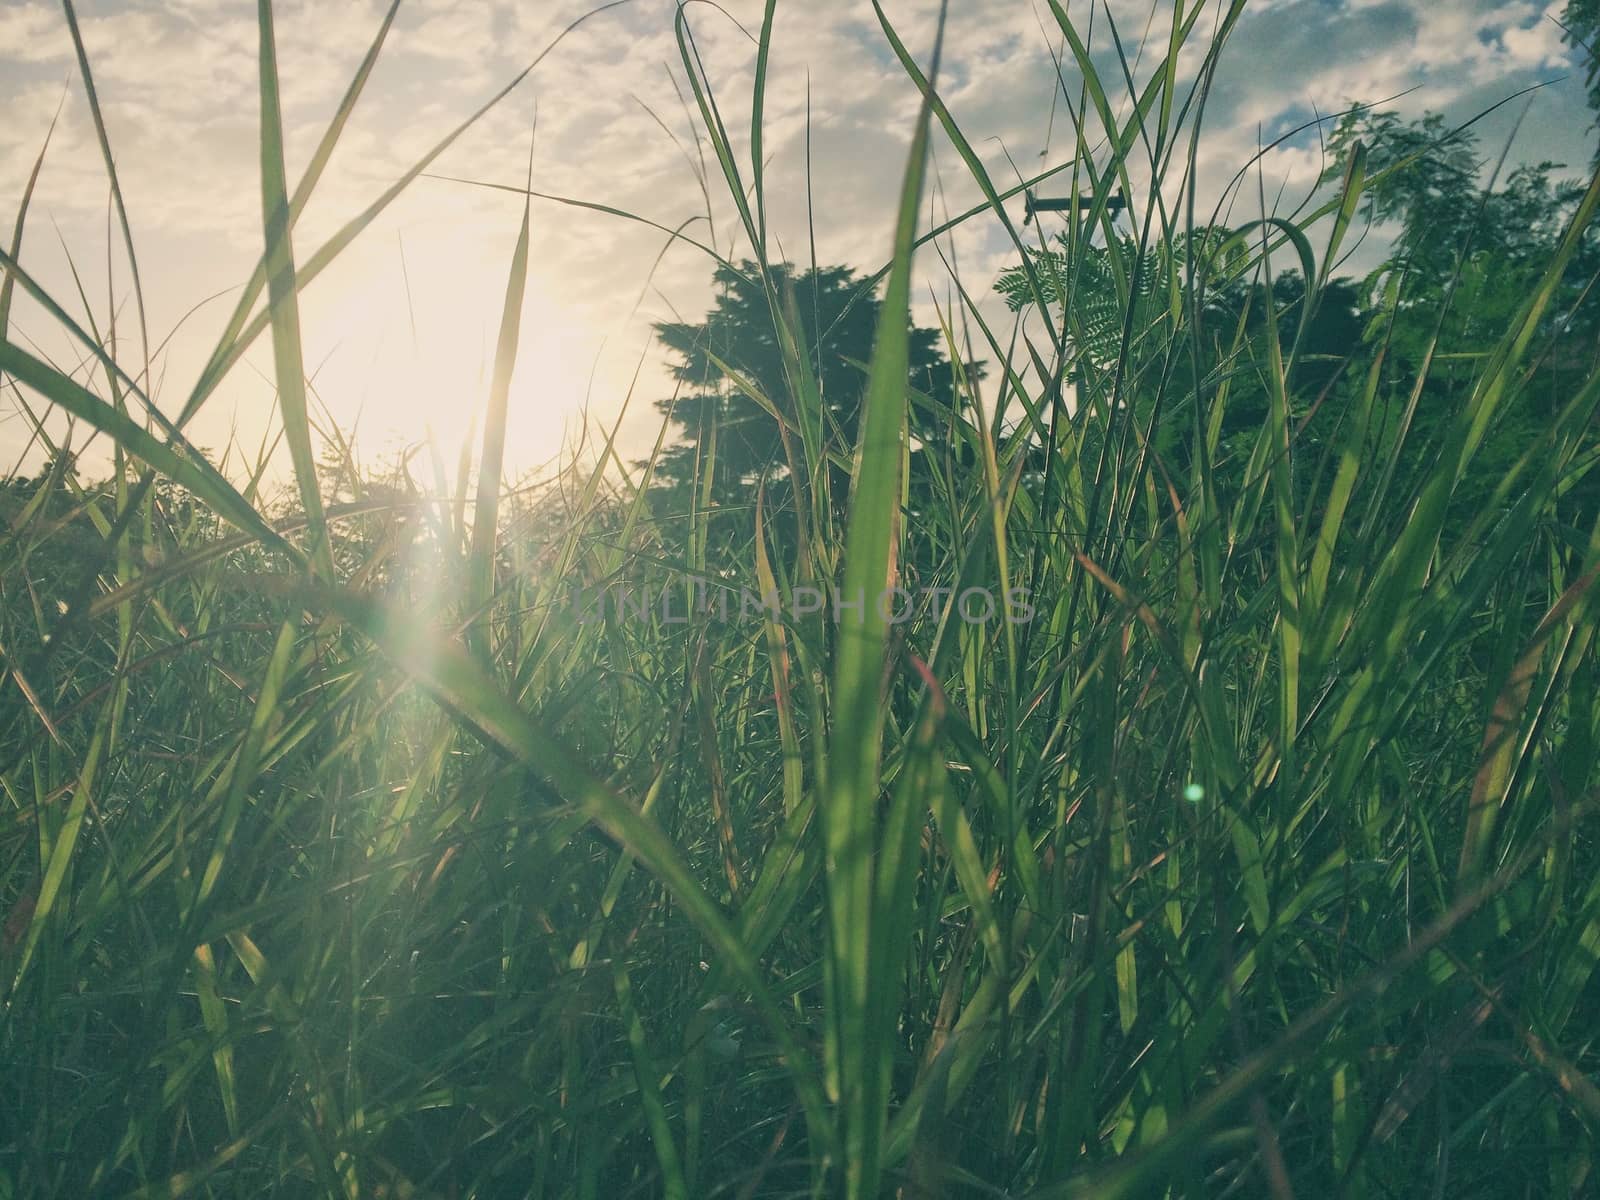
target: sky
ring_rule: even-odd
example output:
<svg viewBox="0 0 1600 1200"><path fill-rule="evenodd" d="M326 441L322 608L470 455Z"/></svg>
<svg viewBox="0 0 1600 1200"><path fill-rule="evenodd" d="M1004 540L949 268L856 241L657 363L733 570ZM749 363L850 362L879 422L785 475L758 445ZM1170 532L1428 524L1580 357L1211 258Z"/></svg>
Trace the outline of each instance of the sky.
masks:
<svg viewBox="0 0 1600 1200"><path fill-rule="evenodd" d="M711 259L661 231L676 228L734 258L749 253L710 150L697 135L673 0L637 0L588 18L406 190L301 297L306 363L322 420L340 428L369 468L432 439L450 464L482 415L514 244L531 155L533 189L637 214L642 222L536 199L531 209L529 270L507 435L508 470L519 475L594 449L596 433L618 421L625 458L646 454L661 423L653 402L671 393L652 322L702 317L711 303ZM1303 204L1325 166L1315 124L1267 155L1245 190L1227 190L1259 146L1358 101L1462 121L1534 84L1546 84L1480 124L1486 152L1517 132L1510 159L1587 165L1595 137L1577 69L1554 21L1563 5L1512 0L1250 0L1225 49L1205 113L1196 191L1203 209L1232 197L1230 223ZM152 343L154 397L169 415L181 407L262 248L257 7L246 0L78 0L77 10L130 221ZM762 136L772 240L787 259L842 264L873 271L885 262L918 92L892 55L870 0L778 0ZM59 106L60 113L29 212L20 260L77 321L116 327L122 361L142 364L126 254L109 218L107 178L62 8L37 0L0 0L0 226L7 243L27 176ZM293 238L301 261L544 51L590 4L551 0L404 0L367 89ZM939 91L993 178L1004 185L1071 155L1070 119L1056 98L1058 35L1046 0L951 0ZM383 19L379 0L297 0L273 6L290 179L297 180ZM750 100L761 0L698 1L682 15L748 177ZM260 339L187 431L234 475L275 430L270 338ZM1164 52L1172 7L1124 0L1063 5L1112 79L1121 78L1108 33L1112 20L1139 83ZM971 293L982 296L1017 255L999 221L987 213L944 241ZM13 310L11 339L69 369L82 358L45 312L23 297ZM936 136L928 213L962 212L979 198L949 142ZM40 452L10 384L0 395L0 469L37 468ZM937 0L882 0L884 14L921 63L933 49ZM939 256L921 255L916 316L928 324L943 289ZM1361 252L1374 262L1383 240L1374 235Z"/></svg>

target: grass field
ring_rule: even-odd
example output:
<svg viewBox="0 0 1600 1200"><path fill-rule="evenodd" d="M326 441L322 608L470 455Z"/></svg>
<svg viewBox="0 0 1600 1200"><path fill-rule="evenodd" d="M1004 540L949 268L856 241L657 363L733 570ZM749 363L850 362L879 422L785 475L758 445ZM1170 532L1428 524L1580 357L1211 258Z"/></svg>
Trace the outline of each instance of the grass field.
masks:
<svg viewBox="0 0 1600 1200"><path fill-rule="evenodd" d="M1086 198L1055 258L1018 219L1021 184L992 178L937 94L937 57L880 30L925 104L906 136L903 196L883 220L882 309L854 436L832 419L800 318L767 247L759 135L771 22L757 32L753 131L730 131L685 34L683 66L711 165L741 220L785 371L781 395L724 372L781 432L782 455L737 505L711 501L717 438L704 437L687 487L655 487L655 463L627 464L613 446L532 492L507 487L504 430L528 242L525 212L476 462L454 492L425 465L364 478L310 427L297 298L431 158L319 247L290 237L364 89L362 68L301 180L285 178L270 0L260 0L263 256L205 370L155 406L127 313L115 337L43 295L13 241L0 259L0 380L48 441L52 410L115 444L109 479L85 480L55 444L46 472L5 482L0 562L0 1196L703 1197L1585 1196L1597 1186L1600 875L1595 347L1556 354L1552 319L1591 249L1600 180L1591 181L1489 337L1445 320L1464 273L1435 295L1394 273L1335 372L1299 338L1387 166L1356 145L1316 211L1216 228L1192 188L1208 85L1243 6L1196 5L1124 78L1050 0L1066 48L1064 112L1080 140L1047 187ZM925 178L930 137L949 143L987 202L966 220L1002 222L1018 241L1010 290L1027 334L984 320L991 281L939 276L956 403L933 413L943 444L915 455L908 424L934 402L906 386L912 271L939 265ZM293 504L268 504L263 463L209 462L182 432L251 345L271 346ZM6 325L23 293L78 339L80 370L38 359ZM705 589L827 598L681 619ZM1031 620L970 620L969 590L1026 589ZM831 603L893 586L931 597L908 621ZM1252 282L1295 266L1298 310ZM571 602L625 587L651 604Z"/></svg>

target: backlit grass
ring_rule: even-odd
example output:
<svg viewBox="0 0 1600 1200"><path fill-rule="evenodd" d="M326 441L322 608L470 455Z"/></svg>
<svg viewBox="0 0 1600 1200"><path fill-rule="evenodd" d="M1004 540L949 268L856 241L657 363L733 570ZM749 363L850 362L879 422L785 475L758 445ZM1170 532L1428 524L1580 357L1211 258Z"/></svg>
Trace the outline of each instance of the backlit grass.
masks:
<svg viewBox="0 0 1600 1200"><path fill-rule="evenodd" d="M294 231L383 45L392 8L301 181L284 176L271 3L260 0L262 259L213 355L176 404L148 396L145 338L115 340L33 283L20 231L0 260L0 377L51 456L43 475L6 481L0 559L0 1195L587 1197L1584 1195L1595 1186L1600 878L1596 844L1596 347L1561 341L1587 285L1600 180L1588 182L1489 336L1446 320L1468 266L1433 292L1396 270L1336 354L1306 335L1370 195L1417 160L1378 161L1350 142L1316 211L1219 226L1192 190L1208 84L1243 5L1196 4L1135 69L1049 0L1065 49L1063 106L1078 143L1047 170L1051 188L1087 200L1053 243L1017 220L1024 181L992 179L938 92L937 50L907 46L880 10L881 34L921 97L897 209L884 212L880 315L853 433L841 425L767 234L759 133L774 9L757 32L753 134L731 135L680 14L681 70L744 241L784 370L775 390L720 362L721 389L754 403L783 448L738 504L718 502L714 419L683 482L636 464L611 445L533 492L505 486L505 414L530 242L524 209L473 483L356 472L349 449L312 441L300 351L298 296L455 135L318 247ZM1017 242L1003 285L1020 324L997 326L986 280L939 276L953 405L906 388L912 269L943 269L923 187L930 138L945 139L987 203L960 219L1001 224ZM270 339L295 505L263 501L263 463L209 462L182 434L250 345ZM889 584L946 591L910 621L782 604L727 620L570 601L620 586L691 605L703 587L873 596ZM80 369L42 361L6 325L19 289L79 341ZM111 478L86 480L51 436L53 409L115 444ZM1032 621L963 620L965 589L1027 589ZM913 413L945 440L911 443Z"/></svg>

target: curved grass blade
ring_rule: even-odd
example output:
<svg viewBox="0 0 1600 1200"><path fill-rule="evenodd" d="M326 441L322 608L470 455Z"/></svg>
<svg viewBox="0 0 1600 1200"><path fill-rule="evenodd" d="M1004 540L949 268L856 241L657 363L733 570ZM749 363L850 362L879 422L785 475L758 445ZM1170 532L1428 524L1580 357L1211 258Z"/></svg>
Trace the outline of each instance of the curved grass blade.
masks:
<svg viewBox="0 0 1600 1200"><path fill-rule="evenodd" d="M65 100L65 91L49 126L42 145L31 169L18 206L9 255L13 261L20 255L27 215L38 179ZM0 339L5 339L9 326L9 318L15 282L12 272L7 268L0 283Z"/></svg>
<svg viewBox="0 0 1600 1200"><path fill-rule="evenodd" d="M307 522L308 552L318 574L330 582L335 575L324 515L308 414L288 196L285 176L281 112L271 0L258 0L260 99L260 153L269 310L273 334L275 376L282 419Z"/></svg>
<svg viewBox="0 0 1600 1200"><path fill-rule="evenodd" d="M205 459L159 441L137 423L72 380L8 341L0 341L0 367L63 409L111 437L130 454L177 482L211 505L218 515L271 547L299 555Z"/></svg>
<svg viewBox="0 0 1600 1200"><path fill-rule="evenodd" d="M47 921L59 897L77 846L83 822L109 735L107 716L103 716L90 742L73 786L71 801L61 823L50 840L48 854L17 967L3 1000L7 1009L31 962Z"/></svg>
<svg viewBox="0 0 1600 1200"><path fill-rule="evenodd" d="M72 0L63 0L63 6L88 101L97 139L107 171L112 199L118 218L131 271L143 350L147 367L150 349L141 280L131 229L96 89Z"/></svg>
<svg viewBox="0 0 1600 1200"><path fill-rule="evenodd" d="M481 624L494 593L498 516L510 386L516 363L528 269L531 200L525 196L519 231L505 292L479 464L478 489L467 571L466 611L477 615L468 639L487 661L490 651L490 632ZM530 138L528 165L528 186L531 191L533 146ZM537 131L537 109L535 109L533 138Z"/></svg>
<svg viewBox="0 0 1600 1200"><path fill-rule="evenodd" d="M290 202L287 226L292 230L320 179L366 84L397 13L401 0L392 0L378 30L329 125L312 156ZM252 272L218 341L206 363L177 423L181 428L210 391L216 380L215 374L227 350L237 338L267 281L267 261L264 253Z"/></svg>

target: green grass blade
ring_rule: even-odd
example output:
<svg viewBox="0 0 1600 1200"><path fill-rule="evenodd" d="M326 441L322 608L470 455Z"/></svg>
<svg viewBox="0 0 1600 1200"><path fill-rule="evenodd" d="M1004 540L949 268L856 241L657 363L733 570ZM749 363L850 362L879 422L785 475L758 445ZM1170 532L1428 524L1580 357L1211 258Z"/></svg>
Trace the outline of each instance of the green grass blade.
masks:
<svg viewBox="0 0 1600 1200"><path fill-rule="evenodd" d="M82 827L107 740L108 729L102 720L91 740L73 786L71 799L66 812L50 841L48 853L18 962L5 999L8 1008L32 960L49 918L55 909L77 848Z"/></svg>
<svg viewBox="0 0 1600 1200"><path fill-rule="evenodd" d="M17 212L9 254L10 259L15 260L20 256L27 215L38 179L65 100L65 93L53 116L38 154L31 169L18 204ZM11 270L6 270L0 284L0 340L5 339L9 328L9 320L15 283Z"/></svg>
<svg viewBox="0 0 1600 1200"><path fill-rule="evenodd" d="M877 329L852 476L842 602L860 607L841 610L835 666L829 777L822 812L826 852L829 935L828 961L830 1084L836 1090L844 1126L844 1194L854 1200L877 1196L886 1115L878 1088L881 1040L888 1031L874 1027L873 968L876 926L895 919L891 913L874 913L873 867L883 721L882 694L887 621L880 598L895 579L900 522L900 478L907 418L908 326L911 269L916 224L925 171L932 105L931 91L924 94L900 194L893 261ZM940 42L936 42L932 72L936 72ZM879 20L887 26L887 19L874 1Z"/></svg>
<svg viewBox="0 0 1600 1200"><path fill-rule="evenodd" d="M666 1200L689 1200L689 1191L684 1175L681 1157L671 1131L660 1089L660 1072L648 1050L644 1028L637 1011L627 970L620 962L613 965L614 987L633 1056L636 1080L662 1177L659 1194Z"/></svg>
<svg viewBox="0 0 1600 1200"><path fill-rule="evenodd" d="M110 436L129 453L204 499L219 515L242 530L277 548L288 549L287 544L207 461L160 442L134 421L72 380L11 343L0 341L0 367L62 409Z"/></svg>
<svg viewBox="0 0 1600 1200"><path fill-rule="evenodd" d="M480 616L493 598L500 498L505 448L505 437L511 381L515 369L528 269L531 201L525 197L517 242L514 250L504 299L479 465L478 490L467 570L468 584L466 611ZM472 638L480 653L487 658L490 647L490 631L474 627ZM533 148L530 143L528 169L530 190ZM534 137L537 130L537 114L534 116Z"/></svg>
<svg viewBox="0 0 1600 1200"><path fill-rule="evenodd" d="M148 367L150 348L142 286L131 229L99 100L72 0L63 0L63 8L89 105L97 140L107 172L112 200L118 219L132 277L144 359Z"/></svg>
<svg viewBox="0 0 1600 1200"><path fill-rule="evenodd" d="M269 307L273 336L275 375L281 416L307 522L308 553L318 574L331 582L334 573L307 410L299 310L291 234L289 200L285 176L282 123L271 0L258 0L260 100L260 153Z"/></svg>
<svg viewBox="0 0 1600 1200"><path fill-rule="evenodd" d="M398 11L401 0L392 0L377 32L309 162L290 202L288 224L291 230L306 206L330 159L364 89ZM238 338L267 281L267 261L264 252L245 286L225 327L198 378L177 424L182 427L214 387L226 353Z"/></svg>

